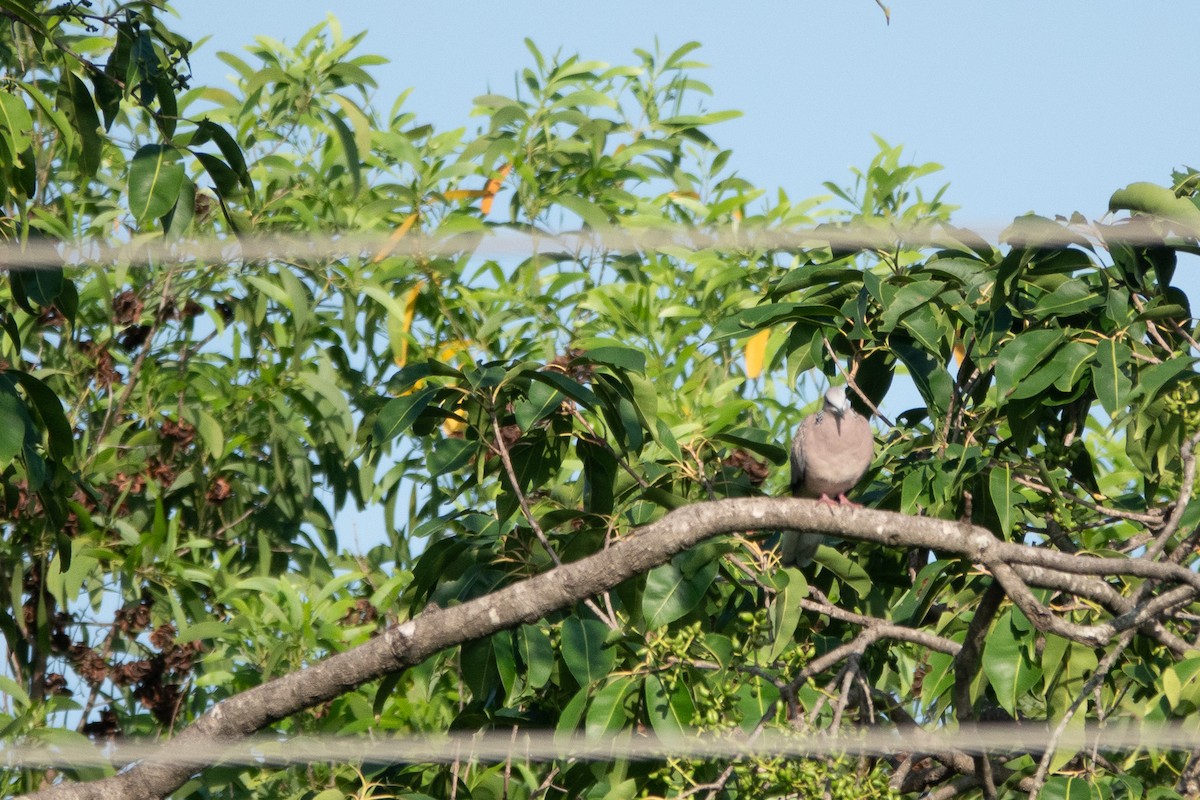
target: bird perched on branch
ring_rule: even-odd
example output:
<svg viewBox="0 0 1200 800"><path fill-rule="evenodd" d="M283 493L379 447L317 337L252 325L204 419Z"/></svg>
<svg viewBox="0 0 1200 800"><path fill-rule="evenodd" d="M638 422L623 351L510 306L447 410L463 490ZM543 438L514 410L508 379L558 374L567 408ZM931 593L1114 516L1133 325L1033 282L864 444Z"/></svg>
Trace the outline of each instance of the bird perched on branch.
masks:
<svg viewBox="0 0 1200 800"><path fill-rule="evenodd" d="M853 410L844 386L833 386L825 393L823 409L803 419L793 440L791 451L791 490L794 497L816 498L820 502L830 504L853 505L844 495L859 482L872 461L874 448L873 434L867 419ZM810 563L821 541L821 536L790 530L781 532L781 560L784 565L805 566Z"/></svg>

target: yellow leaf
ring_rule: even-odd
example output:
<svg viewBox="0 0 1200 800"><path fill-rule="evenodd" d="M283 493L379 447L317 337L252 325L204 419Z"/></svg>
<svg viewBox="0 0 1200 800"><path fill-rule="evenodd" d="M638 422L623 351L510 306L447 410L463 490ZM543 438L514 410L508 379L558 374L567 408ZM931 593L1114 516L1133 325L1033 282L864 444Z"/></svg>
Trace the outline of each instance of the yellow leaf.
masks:
<svg viewBox="0 0 1200 800"><path fill-rule="evenodd" d="M469 347L469 343L459 339L455 339L443 344L439 352L439 360L443 362L448 362L454 355L465 350Z"/></svg>
<svg viewBox="0 0 1200 800"><path fill-rule="evenodd" d="M418 212L414 212L405 218L401 224L389 237L383 248L373 257L371 263L375 264L381 261L391 254L399 240L404 237L414 224L418 217Z"/></svg>
<svg viewBox="0 0 1200 800"><path fill-rule="evenodd" d="M512 163L506 163L500 168L498 177L493 178L488 181L484 190L484 195L480 204L480 210L485 215L490 213L493 203L494 197L501 187L503 182L511 171L512 167Z"/></svg>
<svg viewBox="0 0 1200 800"><path fill-rule="evenodd" d="M466 420L459 418L466 415L465 406L461 401L453 407L452 413L457 416L446 418L442 425L442 429L445 436L455 438L461 436L467 427Z"/></svg>
<svg viewBox="0 0 1200 800"><path fill-rule="evenodd" d="M769 328L759 331L749 338L746 343L746 373L748 378L753 379L758 378L762 372L766 349L770 332Z"/></svg>
<svg viewBox="0 0 1200 800"><path fill-rule="evenodd" d="M485 196L486 192L483 190L459 189L445 191L442 195L446 200L458 200L478 198Z"/></svg>
<svg viewBox="0 0 1200 800"><path fill-rule="evenodd" d="M409 337L415 315L415 307L420 292L424 285L424 280L418 282L406 293L403 309L403 316L401 322L401 330L403 334L400 345L400 351L395 360L397 366L403 367L407 360Z"/></svg>

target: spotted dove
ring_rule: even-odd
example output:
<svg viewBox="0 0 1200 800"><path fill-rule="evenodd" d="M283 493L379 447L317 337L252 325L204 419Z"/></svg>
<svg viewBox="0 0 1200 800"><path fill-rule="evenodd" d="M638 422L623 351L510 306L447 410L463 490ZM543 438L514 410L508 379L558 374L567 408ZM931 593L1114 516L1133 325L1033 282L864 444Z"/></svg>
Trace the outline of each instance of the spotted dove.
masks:
<svg viewBox="0 0 1200 800"><path fill-rule="evenodd" d="M833 386L826 392L822 410L803 419L793 440L791 452L791 490L794 497L816 498L825 503L850 504L844 494L859 482L873 459L874 439L868 420L852 409L844 386ZM790 530L781 533L781 560L784 565L805 566L811 562L822 536Z"/></svg>

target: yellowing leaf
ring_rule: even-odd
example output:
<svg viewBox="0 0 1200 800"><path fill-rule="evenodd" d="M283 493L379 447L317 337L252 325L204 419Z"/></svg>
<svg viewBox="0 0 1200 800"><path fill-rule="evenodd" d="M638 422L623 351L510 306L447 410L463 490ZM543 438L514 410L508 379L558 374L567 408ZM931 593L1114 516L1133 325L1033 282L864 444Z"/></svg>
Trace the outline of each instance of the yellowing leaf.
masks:
<svg viewBox="0 0 1200 800"><path fill-rule="evenodd" d="M405 218L401 224L389 237L383 248L373 257L371 263L374 264L378 263L390 255L401 238L403 238L412 227L419 215L419 212L414 212Z"/></svg>
<svg viewBox="0 0 1200 800"><path fill-rule="evenodd" d="M500 168L498 177L494 177L487 182L480 205L481 212L486 215L490 213L495 195L501 187L503 182L511 171L512 167L512 163L506 163Z"/></svg>
<svg viewBox="0 0 1200 800"><path fill-rule="evenodd" d="M401 330L403 334L400 344L400 351L395 360L396 365L403 367L407 361L407 354L410 334L415 315L415 306L420 292L424 285L425 281L419 281L406 294L403 307L403 316L401 320Z"/></svg>
<svg viewBox="0 0 1200 800"><path fill-rule="evenodd" d="M749 338L746 344L746 374L748 378L754 379L759 377L762 372L766 349L770 332L768 328L759 331Z"/></svg>
<svg viewBox="0 0 1200 800"><path fill-rule="evenodd" d="M465 411L464 404L460 402L454 406L452 413L458 416L445 419L442 425L442 430L445 436L453 438L461 436L465 430L467 425L466 421L457 417L465 417Z"/></svg>
<svg viewBox="0 0 1200 800"><path fill-rule="evenodd" d="M484 197L486 193L484 190L456 189L454 190L449 190L443 193L443 197L447 200L460 200Z"/></svg>
<svg viewBox="0 0 1200 800"><path fill-rule="evenodd" d="M455 355L465 350L469 347L469 343L459 339L454 339L444 344L439 351L439 360L443 362L447 362Z"/></svg>

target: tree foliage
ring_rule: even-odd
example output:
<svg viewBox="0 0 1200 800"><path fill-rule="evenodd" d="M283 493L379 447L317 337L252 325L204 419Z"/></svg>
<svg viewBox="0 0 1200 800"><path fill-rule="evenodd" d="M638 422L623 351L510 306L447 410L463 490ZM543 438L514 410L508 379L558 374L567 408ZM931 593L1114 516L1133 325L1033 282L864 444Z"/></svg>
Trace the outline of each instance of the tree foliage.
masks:
<svg viewBox="0 0 1200 800"><path fill-rule="evenodd" d="M55 269L11 269L0 307L0 461L3 465L0 626L9 656L0 721L7 739L61 743L174 733L221 700L364 642L427 608L457 605L595 552L682 505L783 492L787 438L825 381L849 379L864 406L920 401L881 423L876 459L858 496L868 507L971 523L1031 550L1192 565L1199 511L1189 439L1200 426L1197 323L1173 276L1180 257L1195 253L1196 172L1176 172L1170 188L1138 183L1112 195L1112 220L1017 218L999 246L956 228L935 247L757 246L752 232L949 223L943 190L925 191L936 165L913 165L882 138L871 164L811 201L766 192L738 176L712 129L734 113L710 110L691 44L616 67L536 49L513 94L475 98L476 130L436 131L398 101L381 112L367 56L330 19L290 46L261 37L243 57L221 54L237 76L232 89L188 85L188 43L169 30L154 2L108 8L4 0L4 73L0 80L0 231L10 248L37 241L179 243L181 257ZM714 538L590 601L433 655L421 664L277 723L280 734L548 728L605 737L646 729L666 738L689 730L949 727L967 720L1196 722L1195 590L1159 572L1089 575L862 541L827 540L811 570L780 569L769 530ZM822 761L673 759L608 763L212 767L178 795L311 796L313 789L365 796L555 797L875 795L918 792L953 781L1011 797L1042 780L1037 754L958 760L947 752ZM1197 788L1188 754L1154 750L1101 754L1058 749L1045 757L1045 796L1170 796ZM565 228L640 231L667 226L697 233L724 226L746 233L744 246L612 248L601 242L497 256L470 239L450 255L400 252L406 239L516 230L539 238ZM374 252L342 257L241 258L237 241L264 233L388 236ZM382 506L383 530L362 548L338 512ZM37 789L49 773L7 770L4 794ZM228 258L186 257L195 236L228 241ZM1132 626L1102 627L1150 604L1152 616ZM104 770L64 767L62 777L86 781ZM1159 235L1131 245L1129 229Z"/></svg>

